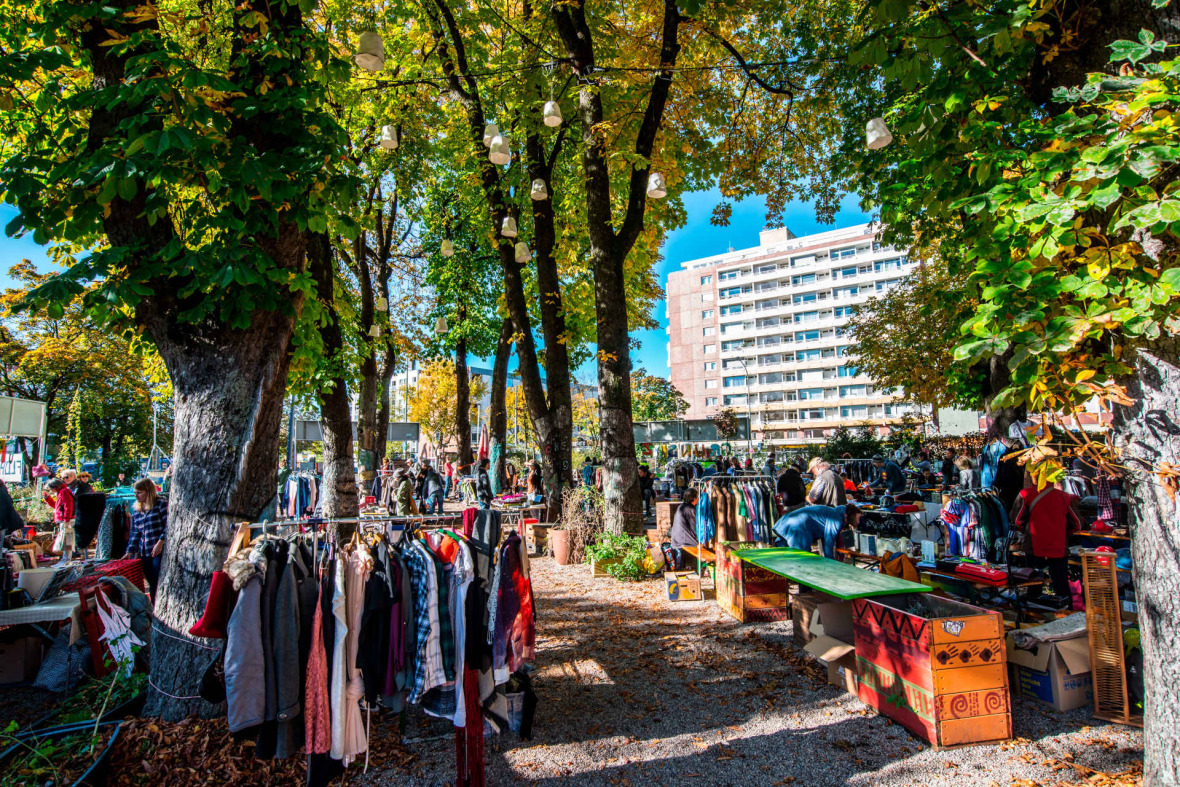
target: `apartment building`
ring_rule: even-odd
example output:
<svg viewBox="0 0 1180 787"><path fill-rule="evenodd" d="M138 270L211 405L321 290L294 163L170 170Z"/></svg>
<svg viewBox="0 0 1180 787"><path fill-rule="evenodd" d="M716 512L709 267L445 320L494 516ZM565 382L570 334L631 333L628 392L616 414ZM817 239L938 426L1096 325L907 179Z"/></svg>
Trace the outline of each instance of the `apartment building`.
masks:
<svg viewBox="0 0 1180 787"><path fill-rule="evenodd" d="M691 404L686 418L709 417L725 407L750 414L754 439L770 446L824 441L835 427L870 424L882 434L914 409L858 371L850 350L847 323L857 306L900 283L913 266L904 254L879 243L870 224L798 237L785 228L762 231L758 246L685 262L669 276L666 289L671 380Z"/></svg>

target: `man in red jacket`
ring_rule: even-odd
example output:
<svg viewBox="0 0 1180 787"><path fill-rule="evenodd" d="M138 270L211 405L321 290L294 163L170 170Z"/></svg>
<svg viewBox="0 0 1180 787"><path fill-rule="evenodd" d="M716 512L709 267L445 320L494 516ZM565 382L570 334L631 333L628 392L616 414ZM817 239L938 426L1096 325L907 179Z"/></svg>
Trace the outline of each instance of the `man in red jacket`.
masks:
<svg viewBox="0 0 1180 787"><path fill-rule="evenodd" d="M1013 529L1029 533L1034 566L1047 567L1055 595L1068 596L1070 592L1068 578L1068 533L1080 530L1080 521L1074 509L1075 497L1051 485L1041 489L1037 488L1030 474L1025 472L1025 485L1014 504L1012 517Z"/></svg>

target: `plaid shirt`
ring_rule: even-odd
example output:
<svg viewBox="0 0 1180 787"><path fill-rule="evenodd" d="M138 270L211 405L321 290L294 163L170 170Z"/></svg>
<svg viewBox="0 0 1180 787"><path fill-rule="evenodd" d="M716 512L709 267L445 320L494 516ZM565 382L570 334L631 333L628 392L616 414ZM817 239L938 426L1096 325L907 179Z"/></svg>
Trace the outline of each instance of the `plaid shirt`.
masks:
<svg viewBox="0 0 1180 787"><path fill-rule="evenodd" d="M420 542L413 542L402 552L413 590L413 604L416 629L415 666L409 702L417 704L423 693L446 682L440 644L440 632L437 588L438 584L432 557L429 551Z"/></svg>
<svg viewBox="0 0 1180 787"><path fill-rule="evenodd" d="M153 508L147 511L139 511L132 508L130 530L127 551L131 554L135 554L145 557L150 556L156 543L164 538L166 529L167 509L163 502L158 502Z"/></svg>

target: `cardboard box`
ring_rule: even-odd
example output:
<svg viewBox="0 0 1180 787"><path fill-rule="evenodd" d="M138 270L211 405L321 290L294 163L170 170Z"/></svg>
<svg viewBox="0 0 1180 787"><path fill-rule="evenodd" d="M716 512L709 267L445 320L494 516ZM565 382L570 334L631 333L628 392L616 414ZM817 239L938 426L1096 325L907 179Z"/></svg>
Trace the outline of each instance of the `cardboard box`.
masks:
<svg viewBox="0 0 1180 787"><path fill-rule="evenodd" d="M825 635L845 643L854 643L852 603L848 601L832 601L818 604L813 615L809 629L811 635L817 637Z"/></svg>
<svg viewBox="0 0 1180 787"><path fill-rule="evenodd" d="M828 682L856 694L856 660L855 645L825 634L819 634L804 646L805 650L825 664L828 674Z"/></svg>
<svg viewBox="0 0 1180 787"><path fill-rule="evenodd" d="M795 643L802 648L816 636L810 630L818 605L840 601L835 596L816 591L798 593L791 600L791 615L793 623L793 636Z"/></svg>
<svg viewBox="0 0 1180 787"><path fill-rule="evenodd" d="M666 585L668 601L687 601L702 600L701 577L692 572L665 572L664 576Z"/></svg>
<svg viewBox="0 0 1180 787"><path fill-rule="evenodd" d="M1007 639L1007 659L1012 671L1012 688L1015 693L1042 701L1060 711L1065 711L1091 704L1093 700L1093 688L1088 638L1084 635L1075 638L1042 644L1032 651L1017 648L1011 634Z"/></svg>
<svg viewBox="0 0 1180 787"><path fill-rule="evenodd" d="M845 690L848 694L857 695L859 690L859 684L857 676L855 651L836 661L828 663L828 681L832 685Z"/></svg>
<svg viewBox="0 0 1180 787"><path fill-rule="evenodd" d="M41 665L42 642L38 636L28 636L0 642L0 684L10 684L31 681L36 677Z"/></svg>

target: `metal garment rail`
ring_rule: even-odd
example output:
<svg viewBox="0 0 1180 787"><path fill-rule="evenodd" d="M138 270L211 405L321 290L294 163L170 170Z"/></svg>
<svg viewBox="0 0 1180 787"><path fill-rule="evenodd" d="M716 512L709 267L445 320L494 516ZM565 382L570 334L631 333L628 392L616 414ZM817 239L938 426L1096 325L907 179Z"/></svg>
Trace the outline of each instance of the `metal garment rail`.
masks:
<svg viewBox="0 0 1180 787"><path fill-rule="evenodd" d="M769 482L773 490L777 479L770 475L734 476L718 474L711 476L704 476L692 480L690 488L710 483L728 483L739 482L739 483L760 481ZM700 551L703 547L701 542L703 533L698 520L697 532L698 544L697 560L698 564L697 575L701 577L701 558ZM716 549L714 551L716 561ZM714 564L716 573L716 562ZM702 590L702 600L704 594Z"/></svg>

